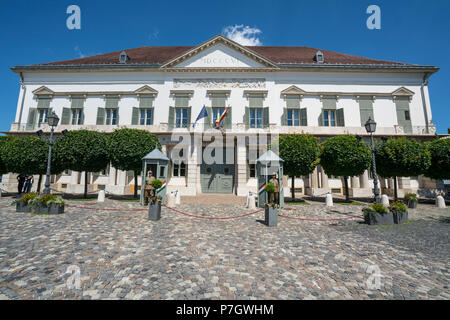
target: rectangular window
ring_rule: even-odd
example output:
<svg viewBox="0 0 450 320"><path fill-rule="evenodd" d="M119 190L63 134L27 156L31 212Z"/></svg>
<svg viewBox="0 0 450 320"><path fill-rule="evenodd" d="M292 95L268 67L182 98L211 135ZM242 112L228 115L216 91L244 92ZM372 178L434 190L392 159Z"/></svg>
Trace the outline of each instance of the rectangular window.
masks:
<svg viewBox="0 0 450 320"><path fill-rule="evenodd" d="M290 126L299 126L300 124L300 110L296 109L288 109L287 114L287 125Z"/></svg>
<svg viewBox="0 0 450 320"><path fill-rule="evenodd" d="M410 121L411 119L410 118L410 114L409 110L405 110L405 119L406 121Z"/></svg>
<svg viewBox="0 0 450 320"><path fill-rule="evenodd" d="M178 128L187 128L188 116L188 109L186 108L177 108L175 109L176 113L175 126Z"/></svg>
<svg viewBox="0 0 450 320"><path fill-rule="evenodd" d="M72 109L72 125L81 125L82 123L82 113L83 115L82 109Z"/></svg>
<svg viewBox="0 0 450 320"><path fill-rule="evenodd" d="M140 125L151 125L152 123L152 109L140 109Z"/></svg>
<svg viewBox="0 0 450 320"><path fill-rule="evenodd" d="M117 117L118 109L106 109L106 119L105 124L108 125L116 125L117 123Z"/></svg>
<svg viewBox="0 0 450 320"><path fill-rule="evenodd" d="M323 125L326 126L330 126L335 127L336 125L336 111L334 110L324 110L323 113Z"/></svg>
<svg viewBox="0 0 450 320"><path fill-rule="evenodd" d="M38 121L38 126L40 127L43 123L47 123L48 111L48 109L38 109L39 116Z"/></svg>
<svg viewBox="0 0 450 320"><path fill-rule="evenodd" d="M181 163L174 163L173 168L173 176L176 177L185 177L186 175L186 166L184 162L179 162Z"/></svg>
<svg viewBox="0 0 450 320"><path fill-rule="evenodd" d="M250 128L262 128L262 117L263 109L261 108L250 108Z"/></svg>
<svg viewBox="0 0 450 320"><path fill-rule="evenodd" d="M249 164L249 178L255 178L256 176L256 166L253 162L253 164Z"/></svg>

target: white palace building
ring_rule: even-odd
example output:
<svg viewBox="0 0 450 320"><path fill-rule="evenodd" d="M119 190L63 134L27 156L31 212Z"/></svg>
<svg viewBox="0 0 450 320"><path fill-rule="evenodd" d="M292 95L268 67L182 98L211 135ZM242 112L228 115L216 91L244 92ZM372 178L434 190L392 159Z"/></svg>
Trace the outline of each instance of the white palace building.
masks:
<svg viewBox="0 0 450 320"><path fill-rule="evenodd" d="M40 129L49 133L46 117L53 110L61 120L55 131L86 129L109 133L118 128L135 128L147 130L157 135L167 156L172 159L171 152L178 141L175 134L187 134L194 140L206 130L224 132L231 142L227 150L234 161L212 165L197 161L199 154L209 142L186 143L187 156L185 161L169 161L168 190L178 189L182 195L196 195L202 193L228 193L242 196L257 189L254 160L250 155L257 146L246 137L240 144L237 139L256 133L280 135L298 133L309 133L321 139L341 134L356 134L368 138L364 125L370 116L377 122L376 138L405 136L428 140L435 137L436 129L433 125L427 79L439 69L426 65L418 65L377 60L306 47L243 46L219 35L197 46L143 47L71 60L11 68L19 77L21 84L15 119L8 134L16 136L33 135ZM88 174L91 192L103 189L112 194L131 194L135 189L133 173L108 167L104 172ZM298 195L318 195L330 192L342 194L343 182L340 177L329 177L318 167L310 176L296 178L296 191ZM51 178L52 188L66 193L83 193L85 174L67 171ZM420 176L398 179L399 196L406 192L418 192L422 195L431 195L436 186L435 181ZM363 176L349 178L350 193L354 197L371 195L373 184L370 173L366 172ZM3 175L3 185L12 193L16 190L16 174ZM215 120L222 114L226 106L230 106L222 131L211 129ZM393 179L380 179L382 192L392 194ZM204 105L209 115L192 126ZM284 177L284 194L289 195L290 178Z"/></svg>

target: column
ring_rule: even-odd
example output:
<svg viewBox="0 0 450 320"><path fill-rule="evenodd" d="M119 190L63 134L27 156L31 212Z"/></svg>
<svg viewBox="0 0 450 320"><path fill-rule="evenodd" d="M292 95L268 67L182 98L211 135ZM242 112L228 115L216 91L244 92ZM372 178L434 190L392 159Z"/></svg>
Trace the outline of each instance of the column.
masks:
<svg viewBox="0 0 450 320"><path fill-rule="evenodd" d="M318 174L317 167L316 167L311 175L311 179L310 180L311 184L311 188L314 189L314 188L318 188Z"/></svg>
<svg viewBox="0 0 450 320"><path fill-rule="evenodd" d="M351 178L351 187L357 189L355 188L360 188L360 182L359 177L355 176L354 176L352 177Z"/></svg>
<svg viewBox="0 0 450 320"><path fill-rule="evenodd" d="M328 177L324 171L322 167L321 168L321 188L324 189L329 189L328 181Z"/></svg>
<svg viewBox="0 0 450 320"><path fill-rule="evenodd" d="M361 188L365 188L363 189L369 188L369 177L368 170L366 170L360 177L360 184Z"/></svg>
<svg viewBox="0 0 450 320"><path fill-rule="evenodd" d="M237 195L242 196L246 196L248 193L248 191L256 192L256 189L250 190L247 186L247 150L245 142L245 136L237 136L236 153L236 171L237 191Z"/></svg>

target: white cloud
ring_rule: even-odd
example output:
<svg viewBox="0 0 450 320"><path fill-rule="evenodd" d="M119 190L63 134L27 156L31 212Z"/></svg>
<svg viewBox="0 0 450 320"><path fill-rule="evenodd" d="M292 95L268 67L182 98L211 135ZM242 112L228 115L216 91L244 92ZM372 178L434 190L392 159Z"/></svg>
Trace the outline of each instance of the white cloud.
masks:
<svg viewBox="0 0 450 320"><path fill-rule="evenodd" d="M223 32L226 37L242 45L247 46L259 46L263 44L257 36L263 32L256 28L252 28L248 26L240 25L235 25L233 26L228 26L223 29Z"/></svg>
<svg viewBox="0 0 450 320"><path fill-rule="evenodd" d="M79 58L83 58L87 56L86 55L82 53L79 47L80 46L75 46L75 47L74 49L77 54L78 54Z"/></svg>

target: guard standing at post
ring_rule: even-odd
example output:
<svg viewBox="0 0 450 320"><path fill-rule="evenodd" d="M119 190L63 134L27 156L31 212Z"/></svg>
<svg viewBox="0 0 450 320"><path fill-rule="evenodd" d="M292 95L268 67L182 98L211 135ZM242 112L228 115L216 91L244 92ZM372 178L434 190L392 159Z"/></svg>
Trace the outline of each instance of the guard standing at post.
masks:
<svg viewBox="0 0 450 320"><path fill-rule="evenodd" d="M144 205L147 205L148 203L148 198L150 198L154 196L154 186L153 188L152 183L155 179L152 175L152 171L150 171L149 170L148 175L145 180L144 199Z"/></svg>
<svg viewBox="0 0 450 320"><path fill-rule="evenodd" d="M275 173L269 181L269 183L273 184L275 186L275 190L273 194L274 198L274 202L277 204L279 204L279 183L278 178L277 180ZM271 198L270 200L272 200Z"/></svg>

